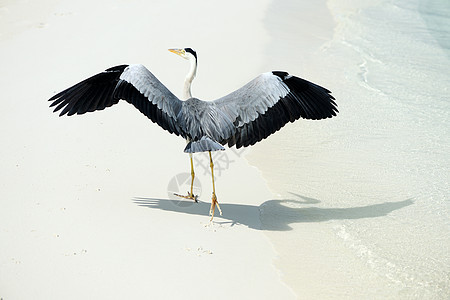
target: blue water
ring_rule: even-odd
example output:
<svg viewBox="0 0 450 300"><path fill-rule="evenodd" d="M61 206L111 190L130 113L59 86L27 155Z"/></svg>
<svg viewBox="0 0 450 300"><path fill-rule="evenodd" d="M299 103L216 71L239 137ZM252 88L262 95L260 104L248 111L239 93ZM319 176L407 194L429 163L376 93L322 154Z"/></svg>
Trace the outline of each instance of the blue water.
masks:
<svg viewBox="0 0 450 300"><path fill-rule="evenodd" d="M327 5L336 24L332 37L307 57L313 57L302 66L302 70L333 91L339 105L340 113L337 118L317 123L310 122L296 123L277 134L264 148L264 156L271 157L270 165L260 167L271 188L298 211L288 211L284 217L283 211L269 203L262 212L262 221L284 218L291 220L293 229L288 238L291 248L302 249L302 236L296 236L304 226L317 223L313 229L323 233L333 229L336 238L354 255L355 261L362 262L369 270L367 274L378 278L367 281L368 291L366 296L399 299L448 299L450 295L450 66L450 0L328 0ZM267 228L274 225L266 222ZM289 34L284 27L284 35Z"/></svg>

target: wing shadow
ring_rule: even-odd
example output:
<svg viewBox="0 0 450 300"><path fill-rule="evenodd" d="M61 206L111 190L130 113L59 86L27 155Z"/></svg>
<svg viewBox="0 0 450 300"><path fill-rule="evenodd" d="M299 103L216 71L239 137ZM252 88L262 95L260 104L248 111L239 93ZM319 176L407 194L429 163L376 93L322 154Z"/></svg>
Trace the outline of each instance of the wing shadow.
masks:
<svg viewBox="0 0 450 300"><path fill-rule="evenodd" d="M220 203L224 215L215 219L215 223L236 225L241 224L253 229L275 231L285 231L292 230L290 224L299 223L322 222L333 220L358 219L382 217L396 210L401 209L414 203L411 199L394 202L386 202L365 206L345 208L330 208L304 207L308 205L322 202L316 199L305 197L297 194L291 193L292 195L303 200L269 200L258 206L242 204L236 204ZM176 201L168 199L163 199L139 197L134 197L133 202L140 206L155 209L208 217L210 207L210 203L202 202L195 203L190 201ZM217 210L215 215L219 217Z"/></svg>

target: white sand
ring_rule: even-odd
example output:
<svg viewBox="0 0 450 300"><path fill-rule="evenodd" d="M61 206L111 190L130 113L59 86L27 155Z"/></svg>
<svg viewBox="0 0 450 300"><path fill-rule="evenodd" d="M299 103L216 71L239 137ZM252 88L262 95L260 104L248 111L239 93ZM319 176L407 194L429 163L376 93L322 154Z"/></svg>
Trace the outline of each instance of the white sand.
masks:
<svg viewBox="0 0 450 300"><path fill-rule="evenodd" d="M213 226L207 226L211 187L208 169L201 166L203 157L197 157L197 174L202 185L201 203L193 205L171 201L168 195L171 179L189 170L188 157L182 151L186 143L178 137L169 135L137 112L132 106L123 103L101 112L79 116L60 118L49 109L47 99L57 92L105 68L122 63L143 63L175 93L179 94L188 65L165 49L173 47L195 47L199 53L199 72L192 91L197 97L213 99L237 88L258 74L262 57L259 53L268 39L263 30L262 20L267 3L256 1L199 2L191 1L85 1L2 1L0 9L1 30L0 53L2 100L0 104L1 117L0 184L0 299L129 299L170 298L220 299L255 298L259 299L294 298L293 292L280 280L280 274L273 264L276 254L267 238L260 229L259 205L271 197L256 169L249 166L238 152L229 151L217 161L217 194L225 216L216 218Z"/></svg>

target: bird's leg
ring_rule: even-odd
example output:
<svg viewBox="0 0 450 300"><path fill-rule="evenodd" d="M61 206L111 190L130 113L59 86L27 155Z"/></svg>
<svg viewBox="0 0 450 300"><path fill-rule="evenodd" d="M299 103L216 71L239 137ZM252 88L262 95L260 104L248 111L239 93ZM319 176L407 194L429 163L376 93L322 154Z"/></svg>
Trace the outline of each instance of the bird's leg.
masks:
<svg viewBox="0 0 450 300"><path fill-rule="evenodd" d="M191 183L190 192L188 191L186 196L184 195L180 195L175 193L175 195L183 198L190 199L195 200L193 201L198 202L197 197L198 199L198 196L193 194L193 187L195 175L193 161L193 157L192 153L189 153L190 158L191 170Z"/></svg>
<svg viewBox="0 0 450 300"><path fill-rule="evenodd" d="M212 158L211 151L209 151L210 161L211 172L212 178L212 188L213 186L212 201L210 211L211 219L210 221L212 222L214 215L216 204L219 211L220 215L222 215L222 212L219 205L215 192L214 175L213 168L214 166Z"/></svg>
<svg viewBox="0 0 450 300"><path fill-rule="evenodd" d="M193 186L195 175L193 161L193 157L192 153L189 153L190 158L191 170L191 180L190 195L193 196Z"/></svg>

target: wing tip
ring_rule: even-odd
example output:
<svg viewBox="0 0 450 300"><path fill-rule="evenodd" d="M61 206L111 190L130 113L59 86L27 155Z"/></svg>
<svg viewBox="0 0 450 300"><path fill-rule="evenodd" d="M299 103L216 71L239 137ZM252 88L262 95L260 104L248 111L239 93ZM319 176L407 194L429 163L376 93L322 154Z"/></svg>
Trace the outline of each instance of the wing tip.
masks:
<svg viewBox="0 0 450 300"><path fill-rule="evenodd" d="M124 64L109 68L102 72L94 75L58 93L49 98L48 101L52 102L49 107L57 106L53 111L54 113L62 109L60 116L66 115L70 116L76 114L81 114L90 111L101 110L118 102L118 99L114 99L111 94L113 90L106 85L115 85L116 81L122 73L129 65Z"/></svg>
<svg viewBox="0 0 450 300"><path fill-rule="evenodd" d="M280 71L273 71L272 73L280 78L288 87L292 96L300 105L302 109L301 117L305 119L318 120L336 117L338 112L336 100L331 91L314 83L298 77L290 75L286 72Z"/></svg>

